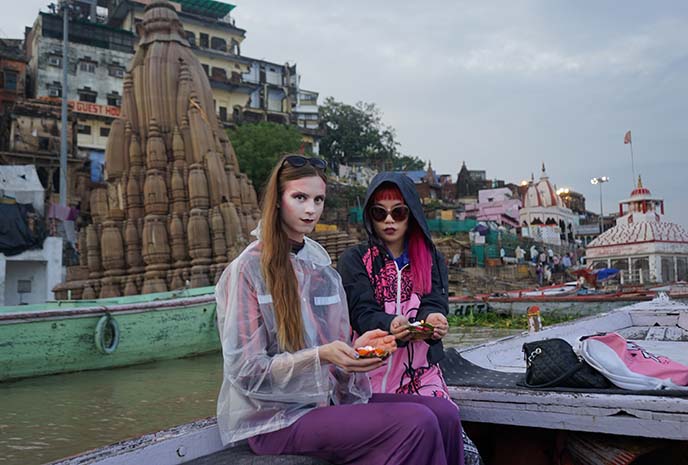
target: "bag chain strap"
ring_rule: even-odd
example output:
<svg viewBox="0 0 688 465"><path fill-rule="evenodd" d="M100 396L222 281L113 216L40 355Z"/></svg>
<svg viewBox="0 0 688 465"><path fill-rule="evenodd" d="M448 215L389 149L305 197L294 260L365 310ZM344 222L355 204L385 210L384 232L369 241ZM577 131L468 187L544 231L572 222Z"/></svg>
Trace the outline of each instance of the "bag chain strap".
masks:
<svg viewBox="0 0 688 465"><path fill-rule="evenodd" d="M531 354L527 356L526 363L527 361L527 367L530 368L532 364L532 362L536 357L542 353L542 349L538 346Z"/></svg>

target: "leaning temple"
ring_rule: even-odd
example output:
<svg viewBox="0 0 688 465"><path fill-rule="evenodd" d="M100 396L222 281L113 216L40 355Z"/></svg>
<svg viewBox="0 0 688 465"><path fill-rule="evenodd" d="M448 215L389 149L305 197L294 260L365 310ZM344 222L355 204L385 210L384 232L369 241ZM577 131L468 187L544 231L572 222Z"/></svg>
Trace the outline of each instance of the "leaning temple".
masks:
<svg viewBox="0 0 688 465"><path fill-rule="evenodd" d="M243 248L259 217L256 194L251 182L239 169L232 144L216 119L211 89L205 73L184 36L183 28L172 6L164 0L155 0L148 5L138 33L140 40L124 81L122 118L113 123L106 151L105 174L106 186L93 189L90 194L91 223L81 228L78 237L80 264L68 268L66 282L55 288L56 299L90 299L149 293L214 284L224 268Z"/></svg>

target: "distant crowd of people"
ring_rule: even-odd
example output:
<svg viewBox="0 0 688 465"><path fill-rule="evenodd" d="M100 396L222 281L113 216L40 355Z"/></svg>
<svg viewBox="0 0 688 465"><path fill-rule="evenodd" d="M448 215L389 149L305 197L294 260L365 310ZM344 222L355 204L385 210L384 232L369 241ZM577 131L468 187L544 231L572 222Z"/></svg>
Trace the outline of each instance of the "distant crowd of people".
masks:
<svg viewBox="0 0 688 465"><path fill-rule="evenodd" d="M533 245L527 250L518 245L514 250L514 257L509 256L504 246L500 247L499 253L500 259L502 264L513 263L522 264L526 263L526 257L529 252L530 257L530 261L536 269L537 280L540 285L546 283L550 284L553 283L553 276L559 273L565 273L566 270L576 265L583 265L585 262L585 257L576 250L567 252L563 255L555 254L551 247L544 248ZM454 254L448 264L453 267L459 267L464 266L462 252L459 248Z"/></svg>
<svg viewBox="0 0 688 465"><path fill-rule="evenodd" d="M551 247L538 249L534 244L530 249L530 258L536 269L537 280L540 285L544 283L553 284L553 274L566 272L566 270L577 264L584 264L584 256L577 256L576 251L566 252L562 257L554 253ZM524 262L525 252L517 246L517 258L520 256L519 264Z"/></svg>

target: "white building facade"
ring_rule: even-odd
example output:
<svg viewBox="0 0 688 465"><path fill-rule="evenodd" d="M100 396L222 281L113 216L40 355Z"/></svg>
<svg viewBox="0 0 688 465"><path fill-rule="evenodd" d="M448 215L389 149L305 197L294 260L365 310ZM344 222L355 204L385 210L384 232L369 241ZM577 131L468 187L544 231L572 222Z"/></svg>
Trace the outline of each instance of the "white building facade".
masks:
<svg viewBox="0 0 688 465"><path fill-rule="evenodd" d="M62 239L58 237L47 237L40 248L25 250L19 254L11 255L0 254L0 306L18 305L40 303L54 299L53 287L63 281L62 256ZM4 202L26 204L31 204L36 212L43 214L44 204L44 190L39 180L35 167L31 165L17 165L7 166L0 166L0 193Z"/></svg>
<svg viewBox="0 0 688 465"><path fill-rule="evenodd" d="M574 242L578 216L570 209L565 206L561 198L556 192L556 188L550 181L543 162L541 177L536 181L532 177L522 201L523 206L519 212L519 219L523 236L532 238L545 243L558 245Z"/></svg>
<svg viewBox="0 0 688 465"><path fill-rule="evenodd" d="M63 96L62 81L62 63L66 58L68 66L68 99L70 107L78 119L77 133L77 144L82 157L103 155L112 121L120 116L123 80L127 65L133 56L135 35L128 31L115 29L99 23L74 20L70 22L70 32L69 57L62 57L62 18L55 14L41 12L37 18L28 37L29 43L29 66L33 80L33 94L38 98L59 100Z"/></svg>
<svg viewBox="0 0 688 465"><path fill-rule="evenodd" d="M595 268L616 268L621 270L624 281L633 283L668 282L688 280L688 231L678 224L663 221L664 211L664 203L662 199L653 197L649 189L643 186L640 177L637 188L633 190L629 199L622 200L619 205L619 215L616 226L606 231L588 245L586 259Z"/></svg>

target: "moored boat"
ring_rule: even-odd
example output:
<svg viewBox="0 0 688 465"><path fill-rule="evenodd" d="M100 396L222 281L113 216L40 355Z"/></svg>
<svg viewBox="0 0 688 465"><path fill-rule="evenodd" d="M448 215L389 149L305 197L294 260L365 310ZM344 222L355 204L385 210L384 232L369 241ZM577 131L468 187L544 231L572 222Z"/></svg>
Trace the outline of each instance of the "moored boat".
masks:
<svg viewBox="0 0 688 465"><path fill-rule="evenodd" d="M601 289L581 287L577 281L563 283L535 288L530 288L475 295L475 299L481 300L487 304L490 311L505 315L525 315L530 307L537 305L542 314L554 313L560 316L582 317L602 313L633 304L652 300L662 292L677 300L688 300L688 287L683 283L678 283L657 287L650 288L643 286L622 286L618 288Z"/></svg>
<svg viewBox="0 0 688 465"><path fill-rule="evenodd" d="M633 290L631 291L608 292L556 293L544 293L539 294L536 290L520 296L486 296L484 299L491 311L502 314L511 315L525 315L530 307L534 305L538 306L543 314L554 313L564 316L587 316L610 311L614 309L642 302L648 302L658 295L655 291Z"/></svg>
<svg viewBox="0 0 688 465"><path fill-rule="evenodd" d="M471 296L453 296L449 298L449 315L464 316L470 313L476 314L485 313L489 310L489 305L483 300L479 298Z"/></svg>
<svg viewBox="0 0 688 465"><path fill-rule="evenodd" d="M125 366L158 360L179 358L219 350L220 346L215 320L214 286L178 291L85 301L59 301L51 303L0 308L0 381L58 373Z"/></svg>

